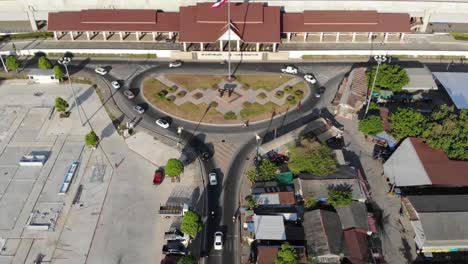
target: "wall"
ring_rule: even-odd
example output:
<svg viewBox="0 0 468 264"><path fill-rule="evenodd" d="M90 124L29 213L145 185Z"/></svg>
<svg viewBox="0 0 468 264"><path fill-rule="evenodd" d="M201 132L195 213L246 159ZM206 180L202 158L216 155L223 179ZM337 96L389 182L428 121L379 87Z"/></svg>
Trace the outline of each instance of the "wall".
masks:
<svg viewBox="0 0 468 264"><path fill-rule="evenodd" d="M131 54L137 55L156 54L158 58L171 58L173 50L143 50L121 49L28 49L26 50L21 50L17 51L18 55L27 56L31 56L38 52L43 52L47 54L50 53L63 53L70 52L74 54L122 54L133 55ZM0 52L0 54L11 54L11 52Z"/></svg>
<svg viewBox="0 0 468 264"><path fill-rule="evenodd" d="M451 51L437 50L433 51L427 50L304 50L300 51L289 51L289 59L301 59L303 55L330 56L370 56L379 55L402 56L410 56L416 58L419 56L437 57L441 56L448 57L463 57L468 58L468 51Z"/></svg>

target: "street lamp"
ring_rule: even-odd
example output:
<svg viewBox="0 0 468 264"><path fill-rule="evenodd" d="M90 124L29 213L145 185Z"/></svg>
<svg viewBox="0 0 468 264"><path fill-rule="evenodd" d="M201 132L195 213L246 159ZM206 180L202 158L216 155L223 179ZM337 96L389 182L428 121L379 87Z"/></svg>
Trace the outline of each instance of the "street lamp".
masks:
<svg viewBox="0 0 468 264"><path fill-rule="evenodd" d="M255 134L256 144L257 142L256 147L256 159L258 163L259 149L259 143L261 139L261 138L257 133Z"/></svg>
<svg viewBox="0 0 468 264"><path fill-rule="evenodd" d="M68 69L68 67L67 65L71 62L71 58L69 57L64 57L60 59L57 62L65 67L69 85L72 91L74 98L75 104L77 108L81 124L83 127L83 119L81 115L80 108L78 104L75 92L72 85L71 80Z"/></svg>
<svg viewBox="0 0 468 264"><path fill-rule="evenodd" d="M367 115L371 100L373 91L375 86L376 79L377 77L380 64L384 63L387 59L384 55L378 55L374 56L374 60L375 59L377 63L377 67L376 72L374 77L370 94L368 97L368 99L364 116L365 118Z"/></svg>
<svg viewBox="0 0 468 264"><path fill-rule="evenodd" d="M181 135L184 128L182 126L178 126L177 130L178 138L177 147L179 146L181 139Z"/></svg>

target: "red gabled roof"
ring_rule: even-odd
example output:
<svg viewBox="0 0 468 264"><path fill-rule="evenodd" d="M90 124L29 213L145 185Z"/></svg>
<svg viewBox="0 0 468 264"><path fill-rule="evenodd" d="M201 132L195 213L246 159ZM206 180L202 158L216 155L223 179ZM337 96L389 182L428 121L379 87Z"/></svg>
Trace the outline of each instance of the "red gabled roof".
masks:
<svg viewBox="0 0 468 264"><path fill-rule="evenodd" d="M247 4L237 3L231 3L231 21L235 23L263 23L264 13L264 3L251 3ZM197 12L196 21L199 23L221 23L225 24L227 21L228 9L228 5L226 4L218 8L213 9L211 7L213 3L209 2L210 3L198 3L196 6L196 14Z"/></svg>
<svg viewBox="0 0 468 264"><path fill-rule="evenodd" d="M366 234L355 229L354 229L344 231L344 238L346 246L347 252L347 257L353 264L357 264L366 263L369 257L369 252L368 237Z"/></svg>
<svg viewBox="0 0 468 264"><path fill-rule="evenodd" d="M166 13L153 10L83 10L78 12L63 12L49 13L48 28L49 31L112 31L133 32L137 31L144 32L179 32L179 13L173 12Z"/></svg>
<svg viewBox="0 0 468 264"><path fill-rule="evenodd" d="M275 43L280 42L280 30L281 26L280 7L268 7L258 3L236 3L231 5L231 19L240 38L245 42ZM195 6L180 7L180 21L179 42L203 42L214 43L227 30L227 13L223 11L225 7L221 7L221 10L215 9L210 9L210 3L199 3ZM209 18L207 14L210 14L215 11L219 11L213 18ZM262 10L263 14L263 18L261 19L257 10ZM205 23L198 20L207 20Z"/></svg>
<svg viewBox="0 0 468 264"><path fill-rule="evenodd" d="M420 138L409 138L427 174L431 181L432 185L439 185L462 186L468 186L468 161L460 161L450 160L445 152L441 150L433 148L428 145Z"/></svg>
<svg viewBox="0 0 468 264"><path fill-rule="evenodd" d="M294 33L307 32L359 32L390 33L394 32L399 33L410 32L410 18L409 14L399 13L377 13L373 11L304 11L304 13L282 13L283 28L282 32L290 32Z"/></svg>
<svg viewBox="0 0 468 264"><path fill-rule="evenodd" d="M131 23L152 24L156 24L157 11L153 10L81 10L81 23L105 23L109 24L118 23Z"/></svg>

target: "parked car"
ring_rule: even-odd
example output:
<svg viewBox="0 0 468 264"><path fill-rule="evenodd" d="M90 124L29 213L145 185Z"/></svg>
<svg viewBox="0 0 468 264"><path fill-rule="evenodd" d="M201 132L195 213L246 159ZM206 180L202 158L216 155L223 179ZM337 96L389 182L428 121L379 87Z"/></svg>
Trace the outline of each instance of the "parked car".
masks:
<svg viewBox="0 0 468 264"><path fill-rule="evenodd" d="M126 96L128 99L131 99L135 98L135 94L129 90L125 90L123 93L125 97Z"/></svg>
<svg viewBox="0 0 468 264"><path fill-rule="evenodd" d="M166 245L163 246L162 251L163 254L168 255L172 254L175 255L186 255L186 249L184 245L179 241L168 241Z"/></svg>
<svg viewBox="0 0 468 264"><path fill-rule="evenodd" d="M106 75L108 73L107 70L106 70L103 68L99 67L95 69L95 72L98 74L102 75Z"/></svg>
<svg viewBox="0 0 468 264"><path fill-rule="evenodd" d="M174 61L169 63L169 68L177 68L182 66L183 62L179 60Z"/></svg>
<svg viewBox="0 0 468 264"><path fill-rule="evenodd" d="M216 231L214 235L214 249L217 250L222 250L223 248L223 233L220 231Z"/></svg>
<svg viewBox="0 0 468 264"><path fill-rule="evenodd" d="M285 65L281 70L281 72L286 73L293 74L297 74L298 72L298 71L297 67L296 67L292 65Z"/></svg>
<svg viewBox="0 0 468 264"><path fill-rule="evenodd" d="M216 173L213 172L209 174L209 181L211 186L213 186L217 185L217 177Z"/></svg>
<svg viewBox="0 0 468 264"><path fill-rule="evenodd" d="M111 82L112 87L115 89L119 89L121 87L118 81L115 80Z"/></svg>
<svg viewBox="0 0 468 264"><path fill-rule="evenodd" d="M320 98L323 93L325 92L326 88L322 86L323 87L318 88L315 94L315 97Z"/></svg>
<svg viewBox="0 0 468 264"><path fill-rule="evenodd" d="M169 128L170 124L166 120L162 119L157 119L155 123L161 127L166 129Z"/></svg>
<svg viewBox="0 0 468 264"><path fill-rule="evenodd" d="M315 84L317 81L315 77L311 74L306 74L304 77L304 79L308 82L312 84Z"/></svg>
<svg viewBox="0 0 468 264"><path fill-rule="evenodd" d="M155 171L153 179L153 184L156 185L160 185L162 183L164 176L164 171L161 169L159 169Z"/></svg>
<svg viewBox="0 0 468 264"><path fill-rule="evenodd" d="M133 109L139 114L143 114L145 111L145 110L142 106L138 105L135 105Z"/></svg>

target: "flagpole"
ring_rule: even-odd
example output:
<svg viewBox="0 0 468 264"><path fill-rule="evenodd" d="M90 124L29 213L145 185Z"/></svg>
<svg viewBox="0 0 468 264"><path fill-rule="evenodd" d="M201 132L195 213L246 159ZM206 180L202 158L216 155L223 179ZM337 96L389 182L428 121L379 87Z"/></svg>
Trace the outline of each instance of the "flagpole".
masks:
<svg viewBox="0 0 468 264"><path fill-rule="evenodd" d="M228 19L227 23L228 35L228 81L232 80L231 79L231 48L230 44L231 38L230 39L231 25L231 21L230 6L230 2L229 0L227 1L228 7Z"/></svg>

